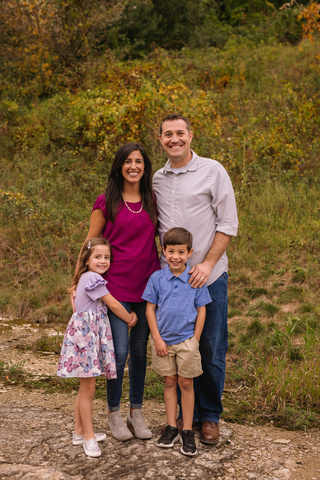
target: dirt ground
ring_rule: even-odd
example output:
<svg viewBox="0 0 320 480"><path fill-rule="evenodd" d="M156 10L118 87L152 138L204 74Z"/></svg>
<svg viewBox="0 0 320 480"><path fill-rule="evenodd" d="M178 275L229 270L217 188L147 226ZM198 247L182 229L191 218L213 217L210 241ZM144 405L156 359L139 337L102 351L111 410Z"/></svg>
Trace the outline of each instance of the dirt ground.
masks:
<svg viewBox="0 0 320 480"><path fill-rule="evenodd" d="M181 455L179 442L171 449L160 449L155 446L155 442L165 422L164 404L151 401L144 402L144 416L155 437L147 441L135 439L121 443L112 438L106 422L106 401L98 399L94 401L94 423L96 431L105 431L108 439L101 443L102 456L94 459L86 457L81 446L73 446L71 442L73 427L73 405L76 394L45 394L40 390L27 390L12 386L5 386L0 383L0 479L98 480L109 479L145 480L214 478L219 480L320 480L320 433L318 429L304 432L298 431L291 432L269 426L265 427L254 425L246 426L221 422L221 438L217 446L208 446L200 443L196 432L198 455L192 458ZM56 375L57 357L22 351L17 347L22 344L30 344L44 332L42 328L29 325L15 325L6 319L0 319L0 360L6 363L24 362L24 369L33 374ZM123 404L122 413L124 419L129 405ZM57 331L51 328L45 333L57 335Z"/></svg>

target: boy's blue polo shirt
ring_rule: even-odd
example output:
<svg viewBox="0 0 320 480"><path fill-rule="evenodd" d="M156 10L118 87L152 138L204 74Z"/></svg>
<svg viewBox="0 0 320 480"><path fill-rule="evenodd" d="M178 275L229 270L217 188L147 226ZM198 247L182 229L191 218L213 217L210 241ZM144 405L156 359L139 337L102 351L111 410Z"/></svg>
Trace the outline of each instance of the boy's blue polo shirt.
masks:
<svg viewBox="0 0 320 480"><path fill-rule="evenodd" d="M142 297L144 300L157 305L156 310L157 323L160 335L167 345L172 345L180 343L194 335L195 323L198 308L212 302L206 285L201 288L193 288L188 282L190 275L189 273L190 267L186 264L186 268L180 276L173 275L168 265L164 269L156 271L151 275Z"/></svg>

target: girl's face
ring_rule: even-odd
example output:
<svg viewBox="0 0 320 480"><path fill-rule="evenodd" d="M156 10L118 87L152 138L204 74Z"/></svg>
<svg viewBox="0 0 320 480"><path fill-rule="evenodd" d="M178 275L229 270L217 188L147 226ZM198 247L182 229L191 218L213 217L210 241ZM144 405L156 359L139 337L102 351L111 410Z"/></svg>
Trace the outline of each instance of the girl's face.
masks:
<svg viewBox="0 0 320 480"><path fill-rule="evenodd" d="M106 245L98 245L93 248L90 256L87 262L88 270L97 273L101 275L105 273L109 269L110 265L110 248Z"/></svg>
<svg viewBox="0 0 320 480"><path fill-rule="evenodd" d="M145 167L143 156L139 150L132 151L124 162L121 168L123 177L124 183L133 184L139 183L144 173Z"/></svg>

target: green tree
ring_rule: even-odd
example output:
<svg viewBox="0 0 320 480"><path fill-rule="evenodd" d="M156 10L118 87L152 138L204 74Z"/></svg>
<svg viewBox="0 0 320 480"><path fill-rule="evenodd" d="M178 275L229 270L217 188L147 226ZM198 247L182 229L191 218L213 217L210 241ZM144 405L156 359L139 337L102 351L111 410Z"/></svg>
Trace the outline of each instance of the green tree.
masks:
<svg viewBox="0 0 320 480"><path fill-rule="evenodd" d="M130 55L138 56L151 50L155 45L169 49L180 49L185 46L204 46L216 44L216 35L222 28L218 19L218 9L216 0L201 0L197 2L190 0L166 0L160 1L144 0L128 1L120 18L113 30L113 34L109 35L109 40L113 46L123 46Z"/></svg>
<svg viewBox="0 0 320 480"><path fill-rule="evenodd" d="M90 54L99 50L104 43L105 33L115 21L120 18L125 0L92 0L88 2L84 0L13 0L9 2L0 0L0 56L1 60L0 75L10 81L14 80L24 84L29 84L36 80L40 87L41 92L51 88L60 81L57 74L62 68L74 66L78 61L87 59Z"/></svg>

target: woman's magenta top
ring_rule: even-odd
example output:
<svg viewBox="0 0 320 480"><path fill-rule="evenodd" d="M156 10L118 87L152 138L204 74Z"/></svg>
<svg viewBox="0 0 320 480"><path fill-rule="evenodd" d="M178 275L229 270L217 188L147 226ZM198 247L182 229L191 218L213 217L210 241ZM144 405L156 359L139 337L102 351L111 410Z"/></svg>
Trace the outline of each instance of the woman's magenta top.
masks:
<svg viewBox="0 0 320 480"><path fill-rule="evenodd" d="M101 209L106 220L105 226L102 236L110 242L112 250L112 260L110 268L105 277L108 281L108 289L113 296L119 301L132 302L138 302L142 301L141 297L143 293L150 275L155 271L160 269L159 257L155 241L155 237L156 225L153 224L150 217L143 208L140 213L132 213L125 204L121 203L114 223L109 220L105 202L105 195L100 195L97 199L92 210ZM129 208L134 211L137 212L141 209L141 201L137 203L127 202Z"/></svg>

